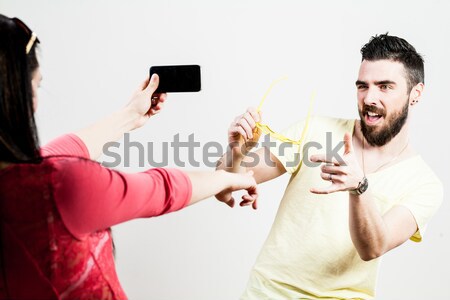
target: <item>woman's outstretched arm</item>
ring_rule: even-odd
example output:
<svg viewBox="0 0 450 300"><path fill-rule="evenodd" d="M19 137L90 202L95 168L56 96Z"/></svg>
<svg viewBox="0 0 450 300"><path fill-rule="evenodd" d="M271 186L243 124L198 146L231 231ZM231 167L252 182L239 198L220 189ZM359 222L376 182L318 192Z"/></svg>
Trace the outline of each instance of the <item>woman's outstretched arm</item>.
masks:
<svg viewBox="0 0 450 300"><path fill-rule="evenodd" d="M133 95L129 103L122 109L102 119L91 125L76 132L75 133L85 144L89 152L91 159L95 160L100 157L103 152L103 146L109 142L118 140L127 132L134 130L144 125L149 118L160 112L167 97L166 93L160 94L154 94L159 84L159 76L154 73L151 79L147 78ZM152 107L152 97L155 104Z"/></svg>

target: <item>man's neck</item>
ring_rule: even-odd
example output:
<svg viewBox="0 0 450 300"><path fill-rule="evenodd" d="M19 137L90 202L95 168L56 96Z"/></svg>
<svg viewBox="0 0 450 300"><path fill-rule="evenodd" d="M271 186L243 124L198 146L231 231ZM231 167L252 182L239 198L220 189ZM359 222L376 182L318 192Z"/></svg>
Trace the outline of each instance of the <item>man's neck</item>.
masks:
<svg viewBox="0 0 450 300"><path fill-rule="evenodd" d="M364 137L361 130L360 121L358 120L355 124L355 128L353 138L353 142L358 159L365 174L371 174L386 168L407 158L412 157L415 153L409 143L408 128L408 120L398 134L383 146L376 146L370 145Z"/></svg>

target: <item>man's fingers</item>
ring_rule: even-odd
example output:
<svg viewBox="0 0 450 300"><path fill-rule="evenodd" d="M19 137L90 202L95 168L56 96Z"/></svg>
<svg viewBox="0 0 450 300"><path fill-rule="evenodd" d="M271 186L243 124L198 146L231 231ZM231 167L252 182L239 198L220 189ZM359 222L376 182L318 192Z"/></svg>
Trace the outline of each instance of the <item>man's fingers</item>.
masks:
<svg viewBox="0 0 450 300"><path fill-rule="evenodd" d="M326 156L323 154L314 154L316 155L311 155L310 157L310 161L315 162L321 162L319 163L325 162L329 162L326 160Z"/></svg>
<svg viewBox="0 0 450 300"><path fill-rule="evenodd" d="M245 113L235 118L233 123L230 125L229 130L230 133L239 133L243 137L245 141L250 140L256 137L259 137L259 133L255 129L257 128L256 123L260 121L260 115L255 108L248 108Z"/></svg>
<svg viewBox="0 0 450 300"><path fill-rule="evenodd" d="M332 179L333 175L329 173L325 173L323 171L320 175L323 180L328 181L332 181Z"/></svg>
<svg viewBox="0 0 450 300"><path fill-rule="evenodd" d="M341 190L338 188L333 184L325 188L320 189L318 188L311 188L310 191L311 193L318 194L328 194L333 193Z"/></svg>
<svg viewBox="0 0 450 300"><path fill-rule="evenodd" d="M247 135L245 131L241 126L238 126L234 129L245 139L243 140L247 140Z"/></svg>
<svg viewBox="0 0 450 300"><path fill-rule="evenodd" d="M245 134L241 135L243 136L245 140L252 139L254 136L253 132L256 127L256 123L260 120L259 115L256 111L256 109L250 108L243 114L235 118L233 126L237 127L241 127L245 133Z"/></svg>
<svg viewBox="0 0 450 300"><path fill-rule="evenodd" d="M249 108L247 111L251 116L255 122L261 122L261 116L260 112L259 112L254 108Z"/></svg>
<svg viewBox="0 0 450 300"><path fill-rule="evenodd" d="M237 123L236 125L242 128L245 132L244 138L247 140L248 139L252 139L253 137L253 130L251 126L245 118L241 118Z"/></svg>
<svg viewBox="0 0 450 300"><path fill-rule="evenodd" d="M253 116L248 112L246 112L243 116L243 117L247 122L252 130L253 132L253 130L256 126L256 120L254 120Z"/></svg>
<svg viewBox="0 0 450 300"><path fill-rule="evenodd" d="M328 163L337 166L341 165L344 162L339 162L338 160L333 157L331 158L327 157L327 155L323 154L316 154L310 156L310 161L315 162Z"/></svg>
<svg viewBox="0 0 450 300"><path fill-rule="evenodd" d="M332 182L333 183L343 183L343 178L345 178L341 175L331 173L323 172L320 175L323 180Z"/></svg>
<svg viewBox="0 0 450 300"><path fill-rule="evenodd" d="M345 174L345 170L346 170L345 166L337 166L333 164L330 164L326 163L328 164L323 164L321 167L321 171L325 173L338 174Z"/></svg>

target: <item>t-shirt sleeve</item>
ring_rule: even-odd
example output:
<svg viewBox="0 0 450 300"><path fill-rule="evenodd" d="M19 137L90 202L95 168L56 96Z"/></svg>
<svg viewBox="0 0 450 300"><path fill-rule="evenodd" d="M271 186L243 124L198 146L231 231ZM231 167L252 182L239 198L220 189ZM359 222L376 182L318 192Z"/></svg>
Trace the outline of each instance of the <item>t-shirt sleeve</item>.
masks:
<svg viewBox="0 0 450 300"><path fill-rule="evenodd" d="M174 169L155 168L139 173L126 173L108 169L95 162L76 158L60 159L55 164L55 171L53 176L54 194L56 205L66 226L73 235L80 238L89 233L108 228L114 225L133 219L163 215L180 209L186 206L190 201L192 190L190 179L184 172Z"/></svg>
<svg viewBox="0 0 450 300"><path fill-rule="evenodd" d="M55 139L51 141L47 144L41 148L41 156L52 156L59 155L76 156L86 158L90 158L89 152L86 146L82 140L76 135L72 133L73 134L66 134Z"/></svg>
<svg viewBox="0 0 450 300"><path fill-rule="evenodd" d="M441 182L436 178L435 180L427 182L419 186L404 197L398 204L404 206L409 209L416 221L418 229L410 239L415 242L419 242L421 241L428 222L436 212L440 206L443 200L443 187Z"/></svg>

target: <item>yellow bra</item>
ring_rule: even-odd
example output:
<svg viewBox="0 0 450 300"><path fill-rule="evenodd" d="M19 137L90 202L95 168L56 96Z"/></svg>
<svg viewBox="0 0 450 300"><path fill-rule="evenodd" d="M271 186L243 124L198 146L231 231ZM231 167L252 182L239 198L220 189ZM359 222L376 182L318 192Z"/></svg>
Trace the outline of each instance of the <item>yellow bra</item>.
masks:
<svg viewBox="0 0 450 300"><path fill-rule="evenodd" d="M273 130L267 125L260 122L256 123L257 128L261 130L263 133L268 134L273 137L283 142L291 143L297 145L301 145L307 133L310 119L313 106L315 99L315 92L312 92L310 100L309 107L304 128L303 128L301 136L299 140L293 140L283 135L278 133ZM272 83L264 95L257 109L258 113L260 111L268 95L274 86L281 81L286 80L288 77L283 77L272 82Z"/></svg>

